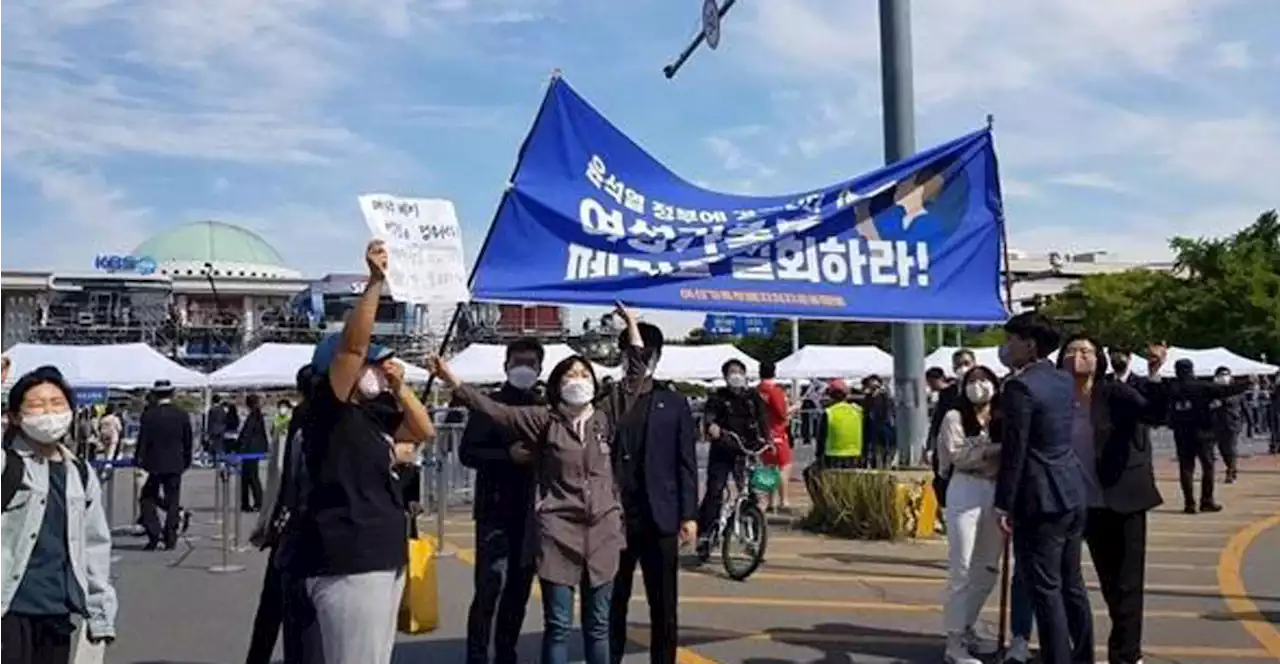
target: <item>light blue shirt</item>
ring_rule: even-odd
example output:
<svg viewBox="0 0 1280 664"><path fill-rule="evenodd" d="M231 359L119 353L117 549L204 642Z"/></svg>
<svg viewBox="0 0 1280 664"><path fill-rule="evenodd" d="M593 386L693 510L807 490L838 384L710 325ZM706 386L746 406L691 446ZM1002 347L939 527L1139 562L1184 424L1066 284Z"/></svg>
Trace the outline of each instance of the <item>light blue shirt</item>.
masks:
<svg viewBox="0 0 1280 664"><path fill-rule="evenodd" d="M118 601L110 579L111 535L102 500L101 487L94 472L87 473L87 486L83 484L79 473L72 466L76 458L66 446L60 446L68 470L65 483L66 522L67 532L66 543L75 579L85 600L85 617L90 636L94 638L114 637ZM43 521L50 488L48 463L34 453L29 443L20 436L13 440L12 447L24 464L21 486L5 509L0 527L0 613L7 613L30 561ZM4 453L2 464L9 464L9 455Z"/></svg>

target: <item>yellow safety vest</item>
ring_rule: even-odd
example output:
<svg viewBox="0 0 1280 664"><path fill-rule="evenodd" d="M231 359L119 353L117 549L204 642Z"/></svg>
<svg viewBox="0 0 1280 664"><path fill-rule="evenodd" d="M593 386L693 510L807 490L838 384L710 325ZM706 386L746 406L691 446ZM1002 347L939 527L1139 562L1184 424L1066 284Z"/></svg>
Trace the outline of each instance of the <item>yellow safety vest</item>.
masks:
<svg viewBox="0 0 1280 664"><path fill-rule="evenodd" d="M826 428L825 455L835 457L858 457L862 455L863 445L863 410L858 404L842 402L829 407L825 410L827 419Z"/></svg>

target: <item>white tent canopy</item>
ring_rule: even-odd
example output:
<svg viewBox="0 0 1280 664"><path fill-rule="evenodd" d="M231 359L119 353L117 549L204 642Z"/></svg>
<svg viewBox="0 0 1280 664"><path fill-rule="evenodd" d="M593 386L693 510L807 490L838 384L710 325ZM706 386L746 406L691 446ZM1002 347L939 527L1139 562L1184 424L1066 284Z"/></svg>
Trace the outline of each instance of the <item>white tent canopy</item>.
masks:
<svg viewBox="0 0 1280 664"><path fill-rule="evenodd" d="M759 377L759 363L754 359L731 344L717 344L696 346L667 345L663 347L661 358L654 377L660 380L692 381L697 380L714 380L721 377L722 364L731 359L737 359L745 365L748 377Z"/></svg>
<svg viewBox="0 0 1280 664"><path fill-rule="evenodd" d="M1175 375L1174 364L1181 359L1192 360L1196 376L1211 376L1219 366L1226 366L1233 375L1268 375L1280 371L1280 367L1237 355L1222 347L1203 349L1192 349L1177 347L1169 347L1167 358L1159 372L1162 377L1171 377ZM1145 360L1134 358L1139 361L1133 364L1134 369L1141 375L1147 373Z"/></svg>
<svg viewBox="0 0 1280 664"><path fill-rule="evenodd" d="M209 383L206 375L179 365L144 343L96 345L52 345L19 343L4 353L12 362L11 379L15 380L24 374L41 366L50 365L58 368L71 387L101 387L127 389L150 387L158 380L167 380L174 386L180 388L205 387Z"/></svg>
<svg viewBox="0 0 1280 664"><path fill-rule="evenodd" d="M482 384L500 383L506 381L505 372L506 346L501 344L473 343L449 359L449 365L457 377L465 383ZM544 346L545 357L543 363L542 378L546 378L557 364L565 358L579 354L566 344L551 344ZM600 364L591 363L598 377L617 374L615 370Z"/></svg>
<svg viewBox="0 0 1280 664"><path fill-rule="evenodd" d="M216 389L288 387L295 385L297 370L311 362L315 347L311 344L294 344L264 343L239 359L209 375L209 383ZM425 369L400 360L405 369L405 379L411 383L425 383L429 376Z"/></svg>
<svg viewBox="0 0 1280 664"><path fill-rule="evenodd" d="M778 362L777 367L777 377L789 379L846 378L860 378L870 375L893 376L893 356L876 346L831 346L810 344L803 347L798 351Z"/></svg>

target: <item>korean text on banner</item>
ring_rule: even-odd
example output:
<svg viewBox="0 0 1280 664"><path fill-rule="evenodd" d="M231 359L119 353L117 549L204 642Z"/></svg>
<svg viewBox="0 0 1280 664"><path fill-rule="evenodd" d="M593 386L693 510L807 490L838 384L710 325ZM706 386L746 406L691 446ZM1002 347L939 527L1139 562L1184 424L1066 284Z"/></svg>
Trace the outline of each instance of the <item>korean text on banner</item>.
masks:
<svg viewBox="0 0 1280 664"><path fill-rule="evenodd" d="M472 294L480 300L608 305L618 298L635 307L749 315L868 320L984 323L1003 320L1007 315L1001 295L1003 216L993 138L988 130L977 131L878 170L833 185L781 196L741 196L710 191L684 181L651 157L587 103L562 79L555 78L547 93L476 264Z"/></svg>
<svg viewBox="0 0 1280 664"><path fill-rule="evenodd" d="M403 198L384 194L369 194L359 197L360 207L373 237L385 241L389 253L388 288L394 300L417 304L453 304L469 301L461 228L452 201L433 199Z"/></svg>

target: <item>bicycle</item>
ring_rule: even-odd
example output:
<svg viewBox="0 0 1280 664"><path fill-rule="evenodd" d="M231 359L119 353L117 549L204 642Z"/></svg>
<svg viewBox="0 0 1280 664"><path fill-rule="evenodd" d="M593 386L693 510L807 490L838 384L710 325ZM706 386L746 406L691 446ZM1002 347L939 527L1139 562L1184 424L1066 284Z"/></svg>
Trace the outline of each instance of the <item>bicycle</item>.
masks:
<svg viewBox="0 0 1280 664"><path fill-rule="evenodd" d="M738 489L732 500L725 500L716 521L698 548L699 563L709 562L713 548L719 545L722 563L727 575L735 581L745 581L763 562L768 540L768 522L759 504L759 497L775 490L780 479L777 469L765 466L759 457L773 446L765 445L756 450L747 449L738 435L727 431L723 433L745 456L743 473L734 472L734 479ZM735 542L740 543L747 554L745 565L735 565L732 549ZM730 491L727 484L724 491Z"/></svg>

